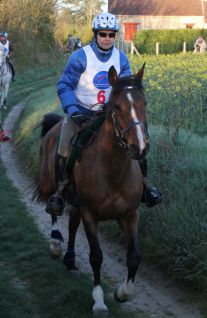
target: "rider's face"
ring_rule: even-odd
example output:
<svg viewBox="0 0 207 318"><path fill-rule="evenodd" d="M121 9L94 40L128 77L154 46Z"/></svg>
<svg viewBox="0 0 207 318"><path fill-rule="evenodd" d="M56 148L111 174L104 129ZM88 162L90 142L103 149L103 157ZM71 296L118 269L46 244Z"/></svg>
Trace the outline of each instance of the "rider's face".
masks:
<svg viewBox="0 0 207 318"><path fill-rule="evenodd" d="M111 48L114 44L116 33L114 31L104 30L102 31L98 31L97 34L97 39L96 39L99 46L101 48L105 50L107 50Z"/></svg>

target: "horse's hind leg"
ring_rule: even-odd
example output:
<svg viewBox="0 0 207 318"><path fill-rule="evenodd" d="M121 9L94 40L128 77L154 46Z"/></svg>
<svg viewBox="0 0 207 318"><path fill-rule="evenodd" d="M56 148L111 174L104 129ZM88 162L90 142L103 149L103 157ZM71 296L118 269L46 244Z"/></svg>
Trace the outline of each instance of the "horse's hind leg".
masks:
<svg viewBox="0 0 207 318"><path fill-rule="evenodd" d="M127 219L122 220L122 226L124 227L127 237L128 246L127 255L127 259L128 275L125 281L119 286L115 292L114 296L117 301L122 302L126 301L133 295L134 285L134 281L136 273L140 263L140 258L141 260L138 244L138 217L136 211L135 211L128 215Z"/></svg>
<svg viewBox="0 0 207 318"><path fill-rule="evenodd" d="M49 248L50 256L53 258L58 258L60 257L62 253L62 249L61 244L63 242L63 238L61 233L59 229L58 230L57 220L57 216L55 215L51 215L52 222L51 239Z"/></svg>
<svg viewBox="0 0 207 318"><path fill-rule="evenodd" d="M77 268L75 265L75 240L77 231L80 224L80 222L81 218L79 209L73 208L70 212L69 224L68 228L69 232L69 238L67 251L64 257L63 262L69 271L70 270L77 270Z"/></svg>
<svg viewBox="0 0 207 318"><path fill-rule="evenodd" d="M85 209L82 212L82 218L85 230L89 244L90 250L89 260L93 271L94 281L94 286L92 294L93 299L95 303L94 302L93 309L93 313L104 313L108 312L108 309L104 302L104 296L103 291L101 286L100 271L103 259L103 256L98 239L97 226L97 222L95 218L94 213L89 213L91 212Z"/></svg>

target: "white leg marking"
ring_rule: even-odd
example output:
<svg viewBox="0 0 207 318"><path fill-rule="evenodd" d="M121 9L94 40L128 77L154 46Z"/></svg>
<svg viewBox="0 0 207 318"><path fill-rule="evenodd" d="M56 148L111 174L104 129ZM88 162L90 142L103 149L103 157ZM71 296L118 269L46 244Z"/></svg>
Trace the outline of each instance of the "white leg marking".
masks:
<svg viewBox="0 0 207 318"><path fill-rule="evenodd" d="M121 301L125 301L129 299L133 294L134 288L134 283L130 279L127 283L127 279L126 279L123 284L122 284L117 288L116 293L116 297Z"/></svg>
<svg viewBox="0 0 207 318"><path fill-rule="evenodd" d="M103 291L100 285L99 285L93 288L92 296L95 303L93 307L93 312L95 313L100 312L104 312L108 311L108 309L106 305L104 303L104 296Z"/></svg>

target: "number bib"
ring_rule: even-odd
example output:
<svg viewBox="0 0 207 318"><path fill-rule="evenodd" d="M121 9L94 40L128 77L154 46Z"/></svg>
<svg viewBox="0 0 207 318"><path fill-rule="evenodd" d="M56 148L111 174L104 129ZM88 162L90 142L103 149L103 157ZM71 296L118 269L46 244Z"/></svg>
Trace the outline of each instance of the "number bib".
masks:
<svg viewBox="0 0 207 318"><path fill-rule="evenodd" d="M108 98L111 90L111 87L108 81L108 73L109 69L113 64L119 76L120 72L120 56L119 51L115 48L113 48L112 54L110 58L107 62L102 62L97 58L90 45L83 48L85 52L87 61L87 66L85 72L81 74L79 82L75 92L76 97L79 104L89 109L98 110L97 104L104 103L108 102Z"/></svg>

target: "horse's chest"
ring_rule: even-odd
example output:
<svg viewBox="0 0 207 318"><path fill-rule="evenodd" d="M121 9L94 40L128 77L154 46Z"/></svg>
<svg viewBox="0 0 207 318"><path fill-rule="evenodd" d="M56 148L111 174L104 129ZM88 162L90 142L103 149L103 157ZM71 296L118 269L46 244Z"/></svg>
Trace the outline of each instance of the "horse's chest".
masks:
<svg viewBox="0 0 207 318"><path fill-rule="evenodd" d="M86 202L89 207L94 211L96 212L99 219L118 219L121 217L125 216L128 212L137 208L139 204L141 194L140 192L140 195L138 191L133 191L135 192L130 191L130 195L125 189L123 192L119 192L113 193L109 191L102 192L98 193L97 192L93 194L91 193L86 195Z"/></svg>

